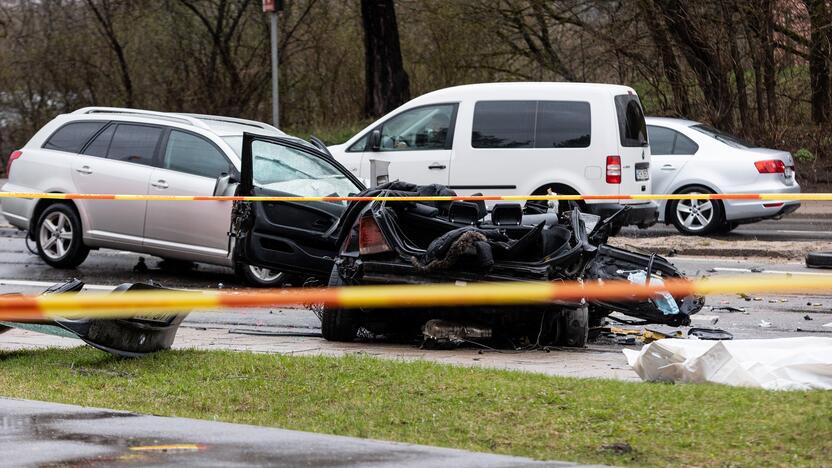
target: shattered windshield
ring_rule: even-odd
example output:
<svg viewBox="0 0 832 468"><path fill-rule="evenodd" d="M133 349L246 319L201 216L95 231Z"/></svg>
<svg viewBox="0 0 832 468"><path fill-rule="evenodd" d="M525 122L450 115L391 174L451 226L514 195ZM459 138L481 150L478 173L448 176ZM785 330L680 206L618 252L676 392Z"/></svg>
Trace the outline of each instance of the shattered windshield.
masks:
<svg viewBox="0 0 832 468"><path fill-rule="evenodd" d="M325 159L291 147L275 143L257 140L252 143L253 171L253 184L259 187L302 196L346 196L352 193L360 192L360 189L337 168Z"/></svg>

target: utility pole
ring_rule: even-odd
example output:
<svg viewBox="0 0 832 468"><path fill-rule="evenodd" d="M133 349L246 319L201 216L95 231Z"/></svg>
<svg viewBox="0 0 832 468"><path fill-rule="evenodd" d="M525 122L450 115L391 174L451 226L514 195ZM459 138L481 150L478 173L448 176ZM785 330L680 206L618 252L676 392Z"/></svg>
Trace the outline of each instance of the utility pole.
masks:
<svg viewBox="0 0 832 468"><path fill-rule="evenodd" d="M284 0L263 0L263 12L270 15L271 54L272 92L272 120L275 127L279 128L279 83L278 62L279 56L278 47L278 13L284 9Z"/></svg>

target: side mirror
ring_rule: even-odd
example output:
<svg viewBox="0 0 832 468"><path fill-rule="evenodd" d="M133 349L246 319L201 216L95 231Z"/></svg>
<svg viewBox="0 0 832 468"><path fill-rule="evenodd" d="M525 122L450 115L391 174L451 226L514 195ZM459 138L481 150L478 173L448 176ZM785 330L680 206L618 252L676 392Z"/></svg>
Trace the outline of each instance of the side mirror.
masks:
<svg viewBox="0 0 832 468"><path fill-rule="evenodd" d="M381 131L377 129L373 130L370 136L370 149L373 151L379 151L381 143Z"/></svg>
<svg viewBox="0 0 832 468"><path fill-rule="evenodd" d="M237 186L239 182L234 175L230 175L223 172L216 180L214 189L213 196L234 196Z"/></svg>

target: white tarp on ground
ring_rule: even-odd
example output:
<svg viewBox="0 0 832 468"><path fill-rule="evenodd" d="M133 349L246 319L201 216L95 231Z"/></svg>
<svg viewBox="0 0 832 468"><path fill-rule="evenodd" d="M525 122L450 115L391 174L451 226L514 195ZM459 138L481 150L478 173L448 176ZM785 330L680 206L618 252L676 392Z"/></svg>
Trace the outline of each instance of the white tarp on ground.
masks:
<svg viewBox="0 0 832 468"><path fill-rule="evenodd" d="M646 345L639 351L631 350L623 351L630 365L643 380L694 383L710 382L737 386L758 387L767 389L786 390L832 389L832 338L799 337L791 338L721 341L678 339L662 339Z"/></svg>

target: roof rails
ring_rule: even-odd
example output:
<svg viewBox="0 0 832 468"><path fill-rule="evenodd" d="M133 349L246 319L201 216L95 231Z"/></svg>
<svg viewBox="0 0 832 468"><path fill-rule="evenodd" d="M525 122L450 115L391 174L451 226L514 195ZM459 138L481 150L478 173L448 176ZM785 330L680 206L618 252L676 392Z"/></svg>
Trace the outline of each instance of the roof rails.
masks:
<svg viewBox="0 0 832 468"><path fill-rule="evenodd" d="M187 124L205 129L211 129L206 123L197 118L184 114L180 114L161 112L127 108L105 107L85 107L72 112L72 114L94 114L98 113L107 114L120 114L152 117L175 122Z"/></svg>
<svg viewBox="0 0 832 468"><path fill-rule="evenodd" d="M200 114L184 113L179 115L196 118L201 120L205 120L243 125L254 127L259 129L275 131L275 132L282 133L279 129L271 125L262 122L245 119L230 117Z"/></svg>

